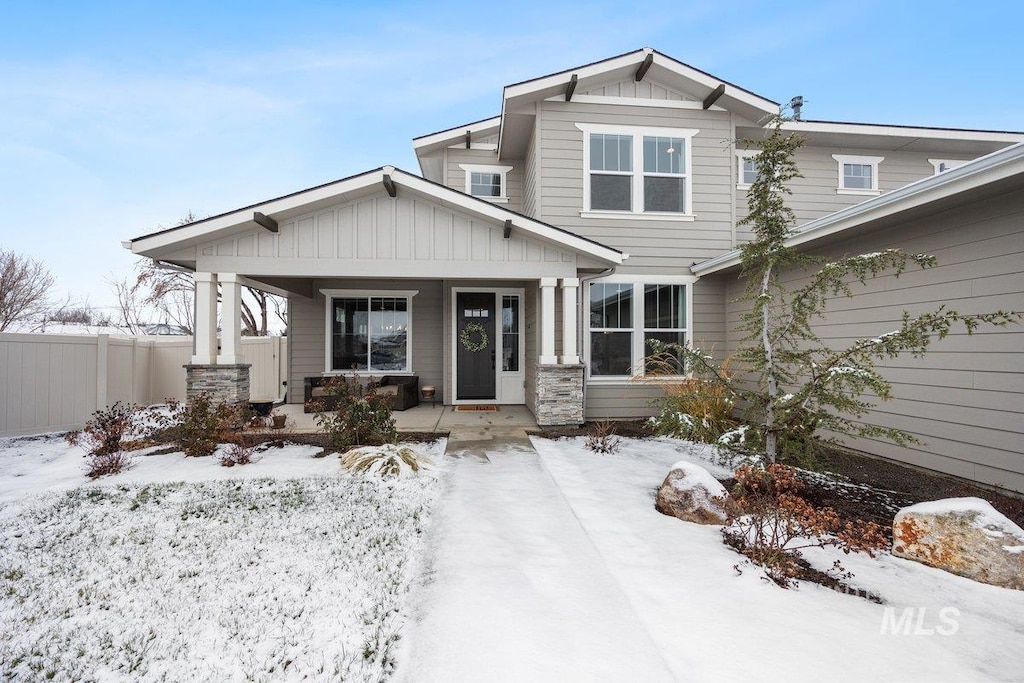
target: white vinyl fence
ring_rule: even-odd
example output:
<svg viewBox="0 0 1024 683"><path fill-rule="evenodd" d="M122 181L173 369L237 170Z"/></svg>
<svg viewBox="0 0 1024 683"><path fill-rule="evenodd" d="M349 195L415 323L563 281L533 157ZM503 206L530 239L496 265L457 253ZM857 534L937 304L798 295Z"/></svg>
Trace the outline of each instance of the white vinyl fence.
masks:
<svg viewBox="0 0 1024 683"><path fill-rule="evenodd" d="M0 436L13 436L79 428L97 408L109 406L118 401L143 405L162 403L168 398L185 399L186 379L184 367L192 353L192 337L137 337L102 335L4 334L0 335ZM242 339L242 354L251 367L251 397L276 399L284 395L287 372L287 337L249 337Z"/></svg>

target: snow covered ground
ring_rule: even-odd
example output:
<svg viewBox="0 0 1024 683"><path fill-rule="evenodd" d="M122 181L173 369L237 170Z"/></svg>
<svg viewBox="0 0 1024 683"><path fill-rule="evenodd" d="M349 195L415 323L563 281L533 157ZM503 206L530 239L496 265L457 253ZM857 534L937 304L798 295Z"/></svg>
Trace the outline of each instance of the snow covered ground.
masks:
<svg viewBox="0 0 1024 683"><path fill-rule="evenodd" d="M312 458L317 448L293 445L264 451L254 464L223 469L214 458L184 458L180 453L137 457L131 470L90 483L85 479L82 452L57 437L0 441L0 680L46 680L218 680L382 680L394 665L394 646L402 631L411 579L422 572L423 535L443 480L443 466L398 481L382 482L344 473L336 457ZM442 466L443 442L426 450Z"/></svg>
<svg viewBox="0 0 1024 683"><path fill-rule="evenodd" d="M1024 645L1024 592L993 588L895 557L840 557L857 575L850 583L883 597L882 606L809 583L787 591L764 579L738 555L722 544L718 528L683 523L654 511L654 493L672 464L687 459L726 477L729 470L708 461L708 452L680 441L624 439L618 454L596 455L583 448L582 439L532 441L538 452L515 448L454 460L442 457L443 442L429 448L439 467L396 483L375 483L343 473L336 458L313 459L314 448L298 446L267 450L254 465L226 469L213 458L186 459L179 454L140 456L131 471L88 483L80 451L55 438L0 441L0 680L37 680L54 671L56 680L382 680L394 666L399 681L850 681L1021 680ZM839 554L817 549L807 558L825 570Z"/></svg>
<svg viewBox="0 0 1024 683"><path fill-rule="evenodd" d="M1024 592L990 587L885 554L876 560L821 550L807 556L823 570L839 557L857 574L851 583L882 596L883 606L808 583L787 591L765 580L754 566L733 567L743 558L722 544L718 528L684 523L654 511L654 494L671 465L681 458L708 465L689 445L668 440L624 441L619 453L601 457L583 449L581 440L533 440L539 454L519 452L491 453L489 463L469 458L457 462L432 532L432 573L416 600L417 621L400 656L399 674L409 681L820 681L824 680L883 681L1021 680L1024 648Z"/></svg>

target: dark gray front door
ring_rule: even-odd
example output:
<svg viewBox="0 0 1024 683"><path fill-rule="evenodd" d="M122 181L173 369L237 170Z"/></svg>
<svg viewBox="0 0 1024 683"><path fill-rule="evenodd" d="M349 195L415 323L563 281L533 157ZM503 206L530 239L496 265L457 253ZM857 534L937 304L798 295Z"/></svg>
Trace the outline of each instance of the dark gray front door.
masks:
<svg viewBox="0 0 1024 683"><path fill-rule="evenodd" d="M491 292L456 292L456 333L457 395L458 400L492 400L496 398L495 387L496 370L495 295Z"/></svg>

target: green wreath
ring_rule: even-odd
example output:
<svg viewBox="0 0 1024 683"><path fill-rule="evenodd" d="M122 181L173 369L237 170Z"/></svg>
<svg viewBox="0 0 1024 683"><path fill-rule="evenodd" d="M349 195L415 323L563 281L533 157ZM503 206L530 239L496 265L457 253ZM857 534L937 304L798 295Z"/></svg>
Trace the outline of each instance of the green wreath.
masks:
<svg viewBox="0 0 1024 683"><path fill-rule="evenodd" d="M470 322L460 331L460 341L465 350L472 352L478 352L483 350L488 346L489 340L486 330L480 323L474 322ZM478 335L475 341L473 335Z"/></svg>

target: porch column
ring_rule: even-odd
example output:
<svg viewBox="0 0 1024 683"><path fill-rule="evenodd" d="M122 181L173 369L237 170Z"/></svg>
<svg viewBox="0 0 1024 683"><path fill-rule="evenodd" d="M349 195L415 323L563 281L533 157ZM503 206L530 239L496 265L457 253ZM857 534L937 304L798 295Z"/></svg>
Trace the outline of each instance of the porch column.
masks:
<svg viewBox="0 0 1024 683"><path fill-rule="evenodd" d="M539 364L544 365L554 365L558 363L558 358L555 354L555 288L557 284L557 278L540 278L541 300L541 328L540 353Z"/></svg>
<svg viewBox="0 0 1024 683"><path fill-rule="evenodd" d="M195 298L194 296L195 314L194 353L191 360L193 365L210 365L214 363L217 356L216 334L217 326L217 279L215 274L207 272L196 272L194 276Z"/></svg>
<svg viewBox="0 0 1024 683"><path fill-rule="evenodd" d="M561 363L565 365L576 365L580 363L577 344L577 295L580 282L579 278L564 278L561 280L563 299L563 330Z"/></svg>
<svg viewBox="0 0 1024 683"><path fill-rule="evenodd" d="M221 288L221 322L222 332L220 353L217 357L217 365L236 365L242 363L240 352L241 342L241 284L237 275L233 273L222 273L217 275Z"/></svg>

